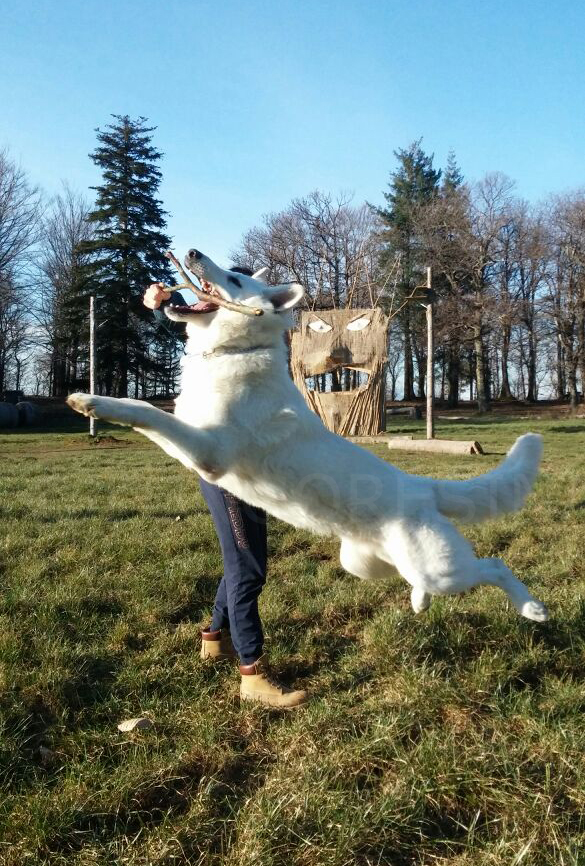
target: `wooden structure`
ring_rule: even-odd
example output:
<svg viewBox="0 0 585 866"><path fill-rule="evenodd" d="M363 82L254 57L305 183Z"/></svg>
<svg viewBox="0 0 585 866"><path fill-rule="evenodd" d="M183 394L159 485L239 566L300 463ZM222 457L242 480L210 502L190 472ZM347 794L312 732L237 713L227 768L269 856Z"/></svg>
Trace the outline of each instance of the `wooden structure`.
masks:
<svg viewBox="0 0 585 866"><path fill-rule="evenodd" d="M475 441L439 440L435 438L434 417L434 346L433 303L436 295L432 288L431 267L426 269L426 284L415 288L396 311L387 315L377 305L367 309L348 308L302 312L298 328L291 337L291 370L294 381L311 408L331 431L349 437L361 444L386 444L389 449L460 454L484 454L481 445ZM411 437L396 437L380 436L385 430L385 382L388 330L390 321L408 302L419 302L425 308L427 327L426 440L416 440ZM319 390L308 385L308 379L337 372L339 379L342 370L357 371L368 376L366 383L349 390ZM388 412L420 417L419 407L399 407Z"/></svg>
<svg viewBox="0 0 585 866"><path fill-rule="evenodd" d="M392 437L387 440L387 447L391 450L397 450L462 454L466 454L470 455L477 454L482 455L484 452L479 442L475 441L470 441L431 439L415 439L404 437Z"/></svg>
<svg viewBox="0 0 585 866"><path fill-rule="evenodd" d="M378 307L366 309L349 308L301 313L299 327L291 337L291 368L294 381L309 405L331 431L348 436L363 436L380 434L385 428L385 373L389 317ZM343 369L367 374L367 382L349 390L320 391L308 386L307 379Z"/></svg>

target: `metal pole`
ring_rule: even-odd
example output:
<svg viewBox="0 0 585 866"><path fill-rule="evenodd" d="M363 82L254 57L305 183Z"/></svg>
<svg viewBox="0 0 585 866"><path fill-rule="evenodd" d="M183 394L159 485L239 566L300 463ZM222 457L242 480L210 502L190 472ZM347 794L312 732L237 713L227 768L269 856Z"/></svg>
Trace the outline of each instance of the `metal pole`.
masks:
<svg viewBox="0 0 585 866"><path fill-rule="evenodd" d="M427 281L426 285L429 292L428 301L426 307L427 333L427 374L426 378L427 396L426 404L427 440L434 439L435 434L434 427L434 342L433 319L433 307L432 296L430 295L432 279L431 278L431 267L426 267Z"/></svg>
<svg viewBox="0 0 585 866"><path fill-rule="evenodd" d="M94 296L90 296L89 340L89 357L90 379L89 387L91 396L95 394L96 364L95 319L95 300ZM93 437L96 435L96 418L90 417L89 435Z"/></svg>

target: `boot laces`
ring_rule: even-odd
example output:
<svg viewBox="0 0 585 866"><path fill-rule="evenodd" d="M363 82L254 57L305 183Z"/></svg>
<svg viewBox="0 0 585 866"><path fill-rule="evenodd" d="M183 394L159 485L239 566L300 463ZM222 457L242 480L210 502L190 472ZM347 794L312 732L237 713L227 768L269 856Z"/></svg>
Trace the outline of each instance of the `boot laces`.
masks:
<svg viewBox="0 0 585 866"><path fill-rule="evenodd" d="M264 677L269 684L276 688L282 690L280 691L286 692L290 690L285 686L280 683L269 670L262 671Z"/></svg>

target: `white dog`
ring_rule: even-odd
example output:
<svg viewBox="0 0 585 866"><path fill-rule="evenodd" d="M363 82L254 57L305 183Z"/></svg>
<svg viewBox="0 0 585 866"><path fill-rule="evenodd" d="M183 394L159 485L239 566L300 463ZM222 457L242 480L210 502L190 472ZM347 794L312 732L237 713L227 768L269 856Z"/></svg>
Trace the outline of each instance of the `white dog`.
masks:
<svg viewBox="0 0 585 866"><path fill-rule="evenodd" d="M502 588L520 615L540 622L548 618L546 607L532 596L500 559L476 559L471 546L447 518L473 522L519 509L534 483L542 448L541 437L530 433L519 438L499 468L475 479L461 482L435 480L404 473L362 448L328 431L306 404L289 376L283 333L292 325L290 311L304 295L302 287L293 283L270 288L257 279L223 270L195 249L190 251L184 262L212 290L209 300L187 307L166 307L168 318L186 322L188 339L183 365L182 385L174 416L141 401L77 394L70 395L68 404L84 414L133 427L205 479L219 484L232 494L297 527L341 538L340 562L347 571L361 578L384 578L394 566L410 585L412 606L417 613L428 608L432 596L460 593L482 583ZM262 315L248 316L213 304L213 295L264 311Z"/></svg>

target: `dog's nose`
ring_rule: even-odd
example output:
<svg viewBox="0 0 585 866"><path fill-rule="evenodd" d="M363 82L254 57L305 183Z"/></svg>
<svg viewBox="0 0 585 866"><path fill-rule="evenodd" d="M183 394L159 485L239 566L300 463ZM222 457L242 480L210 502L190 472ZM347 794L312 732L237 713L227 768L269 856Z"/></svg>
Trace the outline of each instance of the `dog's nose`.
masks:
<svg viewBox="0 0 585 866"><path fill-rule="evenodd" d="M189 250L188 255L190 258L194 258L199 261L202 257L202 253L196 249L193 249Z"/></svg>

